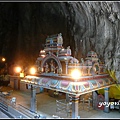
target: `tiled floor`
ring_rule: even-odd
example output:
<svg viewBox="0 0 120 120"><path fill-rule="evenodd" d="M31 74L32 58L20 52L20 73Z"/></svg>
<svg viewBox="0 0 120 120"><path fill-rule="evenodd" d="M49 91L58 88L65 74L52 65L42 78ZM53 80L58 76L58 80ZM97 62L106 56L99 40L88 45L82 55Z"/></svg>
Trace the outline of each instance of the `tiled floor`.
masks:
<svg viewBox="0 0 120 120"><path fill-rule="evenodd" d="M57 99L61 99L62 98L52 97L49 95L48 96L48 92L42 92L44 93L40 93L36 94L37 102L37 112L44 115L48 118L51 118L53 115L58 116L62 118L71 118L71 114L69 114L68 117L65 111L57 112L56 111L56 101ZM106 113L101 110L95 110L91 109L89 112L88 109L84 109L80 108L79 109L78 116L79 114L80 118L120 118L120 114L118 110L114 110L109 112L110 113ZM20 104L25 107L29 109L30 109L30 101L31 93L29 92L17 90L13 90L12 95L11 93L11 97L16 97L17 101L17 104ZM3 91L8 91L13 88L7 87L2 88ZM4 118L5 116L0 113L0 118Z"/></svg>

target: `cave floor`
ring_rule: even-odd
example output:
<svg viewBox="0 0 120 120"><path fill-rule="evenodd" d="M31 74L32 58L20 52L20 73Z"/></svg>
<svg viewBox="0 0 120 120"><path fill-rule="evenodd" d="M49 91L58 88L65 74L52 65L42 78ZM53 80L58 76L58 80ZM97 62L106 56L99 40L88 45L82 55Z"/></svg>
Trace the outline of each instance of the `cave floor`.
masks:
<svg viewBox="0 0 120 120"><path fill-rule="evenodd" d="M43 91L45 92L38 93L36 94L37 102L37 113L40 114L45 115L47 118L51 118L53 115L58 116L61 118L71 118L71 113L67 115L65 111L57 112L56 111L56 100L62 99L64 98L64 94L63 96L61 95L63 97L53 97L49 95L47 91ZM97 109L99 110L90 109L89 111L87 107L84 107L84 109L81 107L79 107L78 114L79 117L80 115L80 118L120 118L120 114L118 109L109 110L111 111L108 113L103 112L103 110ZM10 97L16 97L16 104L19 104L29 109L30 109L30 102L31 94L29 90L29 92L27 91L16 90L10 87L4 87L3 86L2 91L8 91L12 89L14 91L12 92ZM0 116L0 118L4 118L5 117L6 119L6 115L5 115L1 113ZM10 99L9 97L8 99Z"/></svg>

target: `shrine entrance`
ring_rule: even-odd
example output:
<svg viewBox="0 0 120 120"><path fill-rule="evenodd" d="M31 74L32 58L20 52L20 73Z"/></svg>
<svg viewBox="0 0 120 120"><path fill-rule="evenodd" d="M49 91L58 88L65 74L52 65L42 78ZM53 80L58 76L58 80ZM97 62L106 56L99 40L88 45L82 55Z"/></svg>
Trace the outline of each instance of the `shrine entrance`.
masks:
<svg viewBox="0 0 120 120"><path fill-rule="evenodd" d="M62 70L62 66L59 60L55 55L51 53L52 54L47 55L43 60L41 64L41 66L42 72L49 73L51 72L59 74L57 73L61 72L59 71Z"/></svg>

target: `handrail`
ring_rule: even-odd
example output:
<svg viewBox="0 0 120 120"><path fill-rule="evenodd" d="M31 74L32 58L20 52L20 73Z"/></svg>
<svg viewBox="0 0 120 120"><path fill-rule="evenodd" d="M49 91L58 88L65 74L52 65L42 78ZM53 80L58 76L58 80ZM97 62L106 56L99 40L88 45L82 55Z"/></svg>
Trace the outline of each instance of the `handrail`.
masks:
<svg viewBox="0 0 120 120"><path fill-rule="evenodd" d="M37 114L36 113L32 113L29 109L19 104L18 104L16 108L18 110L24 114L31 118L35 118L33 117Z"/></svg>

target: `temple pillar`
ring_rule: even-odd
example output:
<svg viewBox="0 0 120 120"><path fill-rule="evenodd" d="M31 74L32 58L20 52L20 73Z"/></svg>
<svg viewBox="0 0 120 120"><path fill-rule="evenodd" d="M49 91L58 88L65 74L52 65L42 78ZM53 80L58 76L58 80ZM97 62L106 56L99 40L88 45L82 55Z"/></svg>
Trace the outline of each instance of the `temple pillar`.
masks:
<svg viewBox="0 0 120 120"><path fill-rule="evenodd" d="M109 87L105 88L104 89L104 96L105 98L104 102L109 103ZM109 113L109 111L110 113L109 108L107 103L104 107L104 112Z"/></svg>
<svg viewBox="0 0 120 120"><path fill-rule="evenodd" d="M72 98L72 118L78 118L78 106L79 100L79 96L71 96Z"/></svg>
<svg viewBox="0 0 120 120"><path fill-rule="evenodd" d="M69 95L70 94L66 93L66 101L69 102L70 100Z"/></svg>
<svg viewBox="0 0 120 120"><path fill-rule="evenodd" d="M119 103L119 114L120 112L120 100L118 101Z"/></svg>
<svg viewBox="0 0 120 120"><path fill-rule="evenodd" d="M35 113L37 109L37 108L36 101L37 103L36 98L36 88L31 85L31 111Z"/></svg>
<svg viewBox="0 0 120 120"><path fill-rule="evenodd" d="M97 109L97 103L98 103L97 99L98 95L96 91L93 91L92 93L92 97L93 101L92 99L93 104L92 102L93 109Z"/></svg>

